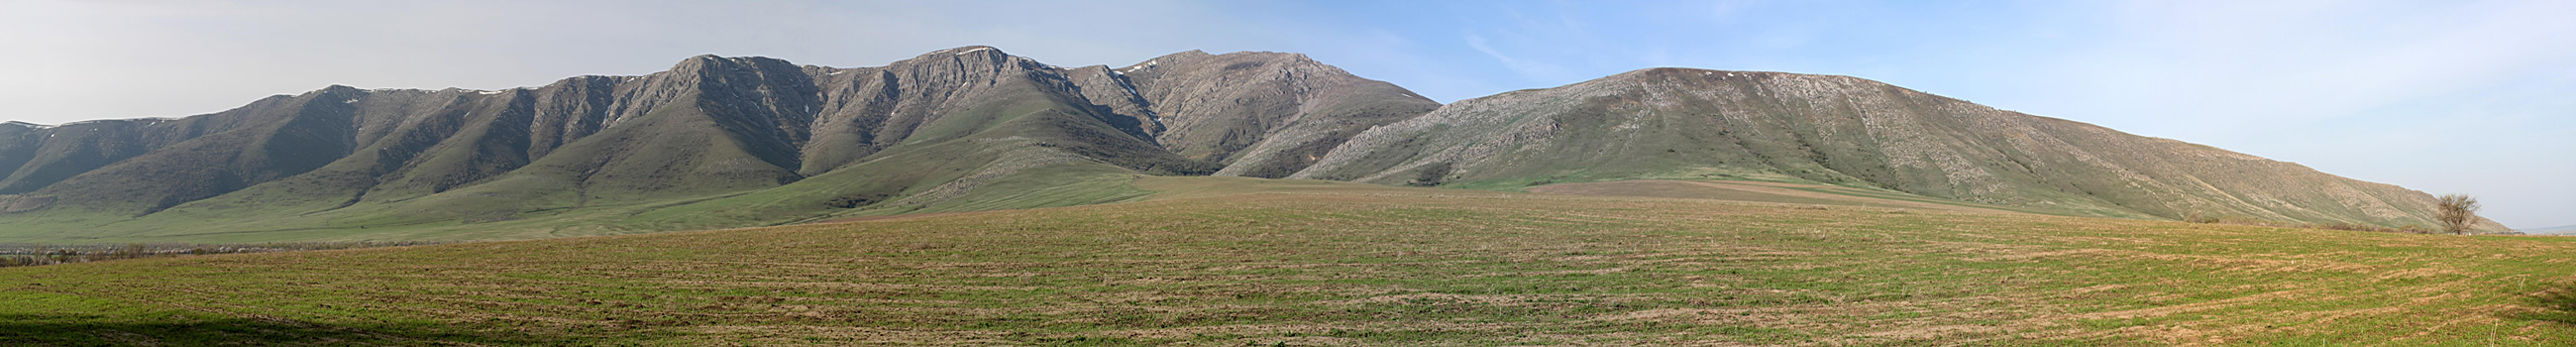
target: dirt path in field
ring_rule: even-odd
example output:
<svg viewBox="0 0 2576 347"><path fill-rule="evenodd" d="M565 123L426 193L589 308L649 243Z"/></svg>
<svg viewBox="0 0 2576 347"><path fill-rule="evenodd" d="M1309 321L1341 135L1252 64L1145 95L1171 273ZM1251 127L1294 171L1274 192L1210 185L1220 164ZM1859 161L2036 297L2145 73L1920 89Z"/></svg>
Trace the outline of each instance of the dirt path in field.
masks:
<svg viewBox="0 0 2576 347"><path fill-rule="evenodd" d="M2019 214L2023 212L1998 209L1819 192L1794 188L1839 190L1847 188L1772 182L1647 180L1557 184L1530 188L1529 192L1544 194L1599 196L1623 196L1704 199L1824 205L1904 208L1984 213L2000 213Z"/></svg>

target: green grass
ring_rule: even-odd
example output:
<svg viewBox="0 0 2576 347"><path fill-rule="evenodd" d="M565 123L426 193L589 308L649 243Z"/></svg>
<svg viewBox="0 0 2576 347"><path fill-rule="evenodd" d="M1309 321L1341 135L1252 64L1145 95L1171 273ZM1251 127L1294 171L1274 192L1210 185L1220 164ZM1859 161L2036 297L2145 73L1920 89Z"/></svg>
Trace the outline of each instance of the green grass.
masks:
<svg viewBox="0 0 2576 347"><path fill-rule="evenodd" d="M839 224L358 250L168 258L0 269L0 344L166 343L253 340L282 344L409 344L874 345L1948 345L2394 344L2401 345L2563 345L2576 342L2576 328L2543 292L2576 286L2576 239L2388 234L2127 220L1833 207L1822 209L1691 200L1570 197L1281 180L1146 177L1135 184L1156 194L1130 203L910 217Z"/></svg>
<svg viewBox="0 0 2576 347"><path fill-rule="evenodd" d="M1979 204L1915 196L1902 193L1798 183L1754 181L1704 180L1633 180L1625 181L1566 183L1529 187L1523 190L1545 194L1704 199L1805 205L1932 209L2075 216L2079 215L2030 210L2004 206Z"/></svg>

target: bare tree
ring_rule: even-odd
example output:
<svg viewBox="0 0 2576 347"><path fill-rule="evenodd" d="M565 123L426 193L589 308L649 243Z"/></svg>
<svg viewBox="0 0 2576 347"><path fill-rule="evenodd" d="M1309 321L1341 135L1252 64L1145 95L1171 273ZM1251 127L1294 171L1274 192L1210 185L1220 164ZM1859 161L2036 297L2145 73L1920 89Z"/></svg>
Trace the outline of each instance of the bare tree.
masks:
<svg viewBox="0 0 2576 347"><path fill-rule="evenodd" d="M2437 198L2437 210L2436 218L2445 231L2456 234L2464 234L2473 228L2478 219L2476 212L2482 207L2476 198L2460 194L2445 194Z"/></svg>

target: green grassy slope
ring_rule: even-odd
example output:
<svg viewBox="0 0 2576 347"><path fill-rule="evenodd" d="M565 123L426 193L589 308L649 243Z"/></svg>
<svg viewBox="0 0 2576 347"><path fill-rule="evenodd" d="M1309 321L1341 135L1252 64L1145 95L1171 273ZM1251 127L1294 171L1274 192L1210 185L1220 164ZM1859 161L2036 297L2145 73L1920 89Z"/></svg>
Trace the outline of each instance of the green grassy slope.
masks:
<svg viewBox="0 0 2576 347"><path fill-rule="evenodd" d="M353 150L349 137L350 106L337 102L353 90L328 89L289 98L271 98L234 111L198 117L193 123L231 122L239 124L157 148L54 182L25 194L58 198L46 209L32 213L54 215L92 215L127 217L143 215L191 201L217 196L245 187L297 175L324 166ZM111 142L154 142L147 137L131 134Z"/></svg>
<svg viewBox="0 0 2576 347"><path fill-rule="evenodd" d="M164 126L153 120L112 120L81 123L42 128L19 122L0 124L0 128L11 135L4 151L0 151L0 168L9 168L5 177L0 179L0 194L19 194L33 191L82 173L140 155L146 151L168 145L159 141L141 141L146 138L160 137L166 140L184 140L185 134L165 134L175 127ZM251 108L277 101L272 99L255 102ZM160 136L149 136L156 130L165 133Z"/></svg>
<svg viewBox="0 0 2576 347"><path fill-rule="evenodd" d="M1136 186L1160 190L1148 201L769 228L357 250L154 259L0 269L0 344L187 344L255 340L279 344L426 344L1093 345L2172 345L2375 344L2402 345L2563 345L2576 342L2576 316L2525 294L2576 289L2575 238L2467 237L2287 229L2129 220L1833 207L1822 209L1695 200L1575 197L1235 178L1144 178Z"/></svg>
<svg viewBox="0 0 2576 347"><path fill-rule="evenodd" d="M372 201L357 196L370 188L370 178L391 168L366 166L378 162L364 156L338 162L359 166L321 172L181 206L170 211L51 235L15 235L23 240L65 239L110 242L121 240L193 240L201 238L268 241L308 239L334 231L360 237L394 228L493 222L529 217L525 213L612 206L641 205L774 187L794 176L789 170L738 159L750 157L738 140L712 124L694 108L672 107L633 120L635 126L617 127L556 150L556 154L480 184L430 195ZM292 236L257 236L262 232L284 232ZM396 239L404 237L389 235L371 239Z"/></svg>
<svg viewBox="0 0 2576 347"><path fill-rule="evenodd" d="M1526 188L1532 193L1570 195L1703 199L1813 205L1899 208L1986 213L2024 213L2081 216L2061 212L2030 210L2004 206L1988 205L1917 196L1896 192L1819 185L1745 181L1695 180L1634 180L1624 181L1556 184Z"/></svg>
<svg viewBox="0 0 2576 347"><path fill-rule="evenodd" d="M473 171L440 167L472 167L490 157L515 158L485 150L486 139L509 134L465 127L466 135L424 136L444 143L371 148L323 170L134 219L78 220L30 228L32 219L14 218L20 228L0 240L65 243L523 239L771 225L853 216L1061 206L1121 201L1143 195L1125 183L1137 174L1206 174L1216 165L1181 158L1108 123L1093 109L1034 80L1001 80L978 91L972 102L958 103L912 127L905 136L857 162L806 178L767 159L772 152L725 108L718 105L664 107L551 150L550 154L514 169L434 193L419 192L416 185L375 183L412 181L419 176ZM712 103L740 96L716 98L682 94L676 99ZM391 179L376 179L387 172L399 173ZM389 153L401 158L375 159Z"/></svg>
<svg viewBox="0 0 2576 347"><path fill-rule="evenodd" d="M669 230L811 221L825 218L906 213L1062 206L1116 201L1140 195L1123 183L1136 172L1206 171L1205 165L1178 158L1138 139L1121 136L1119 131L1035 93L1021 94L1019 103L986 103L990 109L972 109L940 119L913 135L924 140L880 152L868 160L777 188L639 214L627 224L648 224L648 229Z"/></svg>

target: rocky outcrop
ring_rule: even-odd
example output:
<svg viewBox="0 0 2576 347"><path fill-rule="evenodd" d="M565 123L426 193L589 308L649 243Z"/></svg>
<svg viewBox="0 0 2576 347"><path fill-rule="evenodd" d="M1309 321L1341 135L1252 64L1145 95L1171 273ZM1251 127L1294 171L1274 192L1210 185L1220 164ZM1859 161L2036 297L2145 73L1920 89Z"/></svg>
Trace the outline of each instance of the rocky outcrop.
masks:
<svg viewBox="0 0 2576 347"><path fill-rule="evenodd" d="M1185 157L1228 164L1219 175L1279 178L1304 168L1333 147L1368 128L1416 116L1437 108L1439 104L1388 83L1360 78L1339 69L1313 61L1302 54L1253 52L1214 55L1192 51L1159 57L1112 71L1127 77L1163 126L1154 136L1167 148Z"/></svg>

